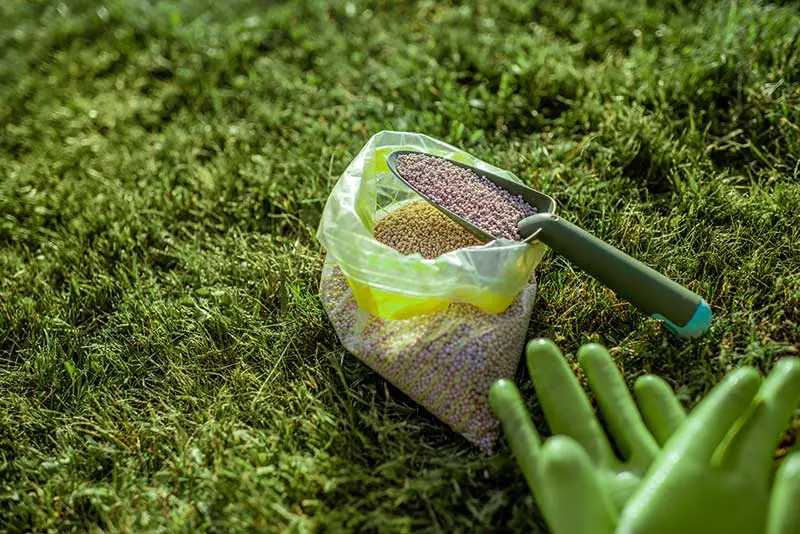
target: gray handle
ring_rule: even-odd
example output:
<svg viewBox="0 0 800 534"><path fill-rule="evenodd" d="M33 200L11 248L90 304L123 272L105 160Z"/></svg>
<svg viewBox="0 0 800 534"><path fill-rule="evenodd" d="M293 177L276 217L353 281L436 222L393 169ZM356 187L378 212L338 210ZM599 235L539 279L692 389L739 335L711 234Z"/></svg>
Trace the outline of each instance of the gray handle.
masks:
<svg viewBox="0 0 800 534"><path fill-rule="evenodd" d="M658 272L567 221L550 213L541 213L519 221L518 230L523 239L541 230L535 237L563 256L645 313L663 321L670 330L683 337L693 337L701 335L708 329L711 319L711 310L701 297Z"/></svg>

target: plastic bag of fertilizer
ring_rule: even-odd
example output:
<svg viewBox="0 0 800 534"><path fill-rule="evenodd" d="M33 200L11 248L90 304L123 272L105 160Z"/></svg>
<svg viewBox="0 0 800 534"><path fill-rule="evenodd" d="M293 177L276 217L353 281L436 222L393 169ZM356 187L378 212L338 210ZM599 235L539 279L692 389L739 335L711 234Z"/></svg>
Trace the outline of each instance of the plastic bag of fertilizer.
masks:
<svg viewBox="0 0 800 534"><path fill-rule="evenodd" d="M469 303L491 313L502 313L527 285L531 273L545 252L545 246L537 241L527 244L505 239L492 241L484 246L458 249L430 260L414 254L407 255L375 239L373 233L377 219L390 207L406 200L420 200L419 196L394 176L386 164L386 156L394 150L404 149L421 151L485 169L510 180L520 182L513 174L488 164L456 148L421 134L394 132L381 132L372 137L346 169L336 184L326 203L317 235L331 262L336 264L346 276L360 308L384 319L398 319L446 310L451 303Z"/></svg>
<svg viewBox="0 0 800 534"><path fill-rule="evenodd" d="M383 158L394 149L412 148L478 165L483 163L454 148L421 135L384 132L374 136L341 177L326 205L318 237L328 251L320 287L321 302L345 348L430 412L486 452L491 453L501 430L488 405L488 387L500 377L512 378L522 352L535 297L532 272L545 250L539 243L527 244L501 240L484 244L424 201L390 174Z"/></svg>

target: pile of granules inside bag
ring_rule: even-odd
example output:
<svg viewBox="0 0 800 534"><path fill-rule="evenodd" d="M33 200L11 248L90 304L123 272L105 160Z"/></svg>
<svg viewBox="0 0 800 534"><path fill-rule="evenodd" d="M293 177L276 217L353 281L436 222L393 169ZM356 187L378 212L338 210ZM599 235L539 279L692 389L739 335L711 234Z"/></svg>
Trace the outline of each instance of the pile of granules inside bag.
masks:
<svg viewBox="0 0 800 534"><path fill-rule="evenodd" d="M459 226L428 203L423 201L417 201L408 204L394 212L390 213L377 222L374 231L375 239L397 250L403 254L419 254L426 258L431 259L456 249L482 245L481 241L468 230Z"/></svg>
<svg viewBox="0 0 800 534"><path fill-rule="evenodd" d="M346 349L422 406L487 453L492 453L501 428L489 408L488 389L498 378L514 376L524 344L535 295L535 283L530 282L503 313L495 315L468 304L454 303L446 311L399 320L383 320L359 309L346 279L337 266L326 263L320 287L322 302L338 336ZM377 222L374 231L375 239L405 254L419 254L429 259L463 247L482 245L479 240L426 202L416 200L390 212Z"/></svg>

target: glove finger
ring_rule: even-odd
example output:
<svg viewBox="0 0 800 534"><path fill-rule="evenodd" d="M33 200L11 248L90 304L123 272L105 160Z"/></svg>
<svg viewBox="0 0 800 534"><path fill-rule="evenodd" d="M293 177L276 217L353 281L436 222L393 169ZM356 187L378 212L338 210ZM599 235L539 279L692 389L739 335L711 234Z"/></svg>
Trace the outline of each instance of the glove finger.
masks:
<svg viewBox="0 0 800 534"><path fill-rule="evenodd" d="M770 500L768 516L768 525L765 534L795 534L800 532L800 451L787 457L777 471Z"/></svg>
<svg viewBox="0 0 800 534"><path fill-rule="evenodd" d="M692 519L680 515L681 509L686 503L686 496L691 495L690 499L702 498L702 493L695 484L686 485L704 472L719 475L710 465L712 457L730 430L748 410L759 386L759 375L753 368L740 368L728 374L697 406L664 446L637 490L622 512L618 534L655 531L654 526L662 525L663 532L684 531ZM671 524L675 526L683 522L683 530L663 528ZM679 515L670 518L672 510ZM711 503L715 498L709 497Z"/></svg>
<svg viewBox="0 0 800 534"><path fill-rule="evenodd" d="M537 396L552 434L557 435L561 434L571 437L583 447L595 465L610 465L615 459L612 449L585 393L557 347L548 340L541 339L531 341L527 347L527 363Z"/></svg>
<svg viewBox="0 0 800 534"><path fill-rule="evenodd" d="M659 449L655 440L647 429L628 388L616 366L605 348L597 344L586 344L578 352L579 361L587 376L591 389L595 393L602 417L611 436L623 459L627 460L643 474L652 462Z"/></svg>
<svg viewBox="0 0 800 534"><path fill-rule="evenodd" d="M556 436L546 441L541 452L543 482L549 490L545 500L539 504L551 529L554 534L613 534L618 517L617 513L605 494L589 457L577 442L566 436Z"/></svg>
<svg viewBox="0 0 800 534"><path fill-rule="evenodd" d="M654 375L647 375L639 378L634 385L634 390L638 406L649 430L656 440L659 446L663 446L672 435L686 420L686 413L670 387L663 379Z"/></svg>
<svg viewBox="0 0 800 534"><path fill-rule="evenodd" d="M538 488L542 487L539 482L538 469L538 458L540 446L540 438L533 424L518 390L514 383L506 379L500 379L490 387L490 402L492 409L500 421L507 440L522 472L526 479L530 489L535 494Z"/></svg>
<svg viewBox="0 0 800 534"><path fill-rule="evenodd" d="M775 450L786 427L800 401L800 359L791 358L779 361L763 383L754 400L754 405L751 412L741 427L731 439L729 446L725 449L723 462L742 470L749 470L753 475L766 482L771 474Z"/></svg>
<svg viewBox="0 0 800 534"><path fill-rule="evenodd" d="M684 455L698 460L709 461L736 421L748 411L759 386L759 376L756 370L751 368L740 368L729 373L698 405L691 413L686 422L675 433L663 449L657 463L666 466L678 460Z"/></svg>

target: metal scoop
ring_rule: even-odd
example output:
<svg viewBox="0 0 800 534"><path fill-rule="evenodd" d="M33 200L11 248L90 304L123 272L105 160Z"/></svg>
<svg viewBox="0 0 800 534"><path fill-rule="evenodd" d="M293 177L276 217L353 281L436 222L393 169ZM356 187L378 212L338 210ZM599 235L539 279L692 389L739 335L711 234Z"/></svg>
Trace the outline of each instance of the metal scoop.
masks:
<svg viewBox="0 0 800 534"><path fill-rule="evenodd" d="M538 214L519 220L517 227L523 242L541 241L648 315L663 321L669 330L682 337L699 337L710 327L712 313L708 305L701 297L670 279L582 229L555 215L555 202L552 197L486 171L452 160L441 158L452 164L469 170L516 195L520 196L537 210ZM405 184L450 218L486 241L498 239L472 223L438 204L405 180L398 170L396 164L398 157L407 154L432 155L410 150L397 150L387 155L387 163L392 172Z"/></svg>

